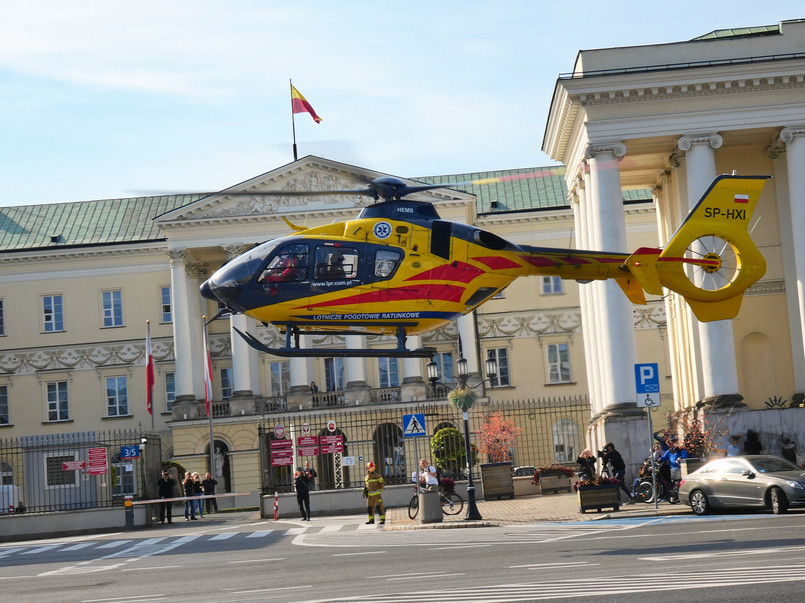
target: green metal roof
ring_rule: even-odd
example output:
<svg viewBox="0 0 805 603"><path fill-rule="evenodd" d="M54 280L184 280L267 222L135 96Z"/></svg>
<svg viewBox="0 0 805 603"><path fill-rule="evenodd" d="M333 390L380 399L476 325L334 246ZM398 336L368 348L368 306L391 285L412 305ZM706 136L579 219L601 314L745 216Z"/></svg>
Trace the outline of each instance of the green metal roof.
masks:
<svg viewBox="0 0 805 603"><path fill-rule="evenodd" d="M499 179L499 181L451 188L476 194L477 213L482 214L546 210L569 207L567 188L564 178L565 166L548 166L486 172L478 172L440 176L419 177L414 179L429 184L451 183L491 179ZM653 198L650 190L645 189L623 191L624 203L649 201Z"/></svg>
<svg viewBox="0 0 805 603"><path fill-rule="evenodd" d="M773 34L779 33L779 25L769 25L767 26L757 26L736 28L732 28L716 30L700 36L695 37L692 41L706 40L711 39L754 36Z"/></svg>
<svg viewBox="0 0 805 603"><path fill-rule="evenodd" d="M31 250L71 246L80 246L165 240L152 220L157 216L199 199L202 195L171 195L62 203L0 207L0 252Z"/></svg>
<svg viewBox="0 0 805 603"><path fill-rule="evenodd" d="M154 224L155 217L196 201L204 196L200 194L125 198L78 202L0 207L0 253L96 245L122 244L165 240L164 236ZM565 171L563 165L415 178L420 182L434 184L487 180L496 181L453 188L476 195L477 213L482 214L546 210L568 207L567 190L563 175ZM624 202L639 202L653 199L649 190L624 191Z"/></svg>
<svg viewBox="0 0 805 603"><path fill-rule="evenodd" d="M515 211L528 211L538 209L548 209L568 206L567 189L564 180L565 166L553 166L549 167L528 168L435 176L416 178L416 180L430 184L436 184L495 179L500 181L456 187L451 187L477 195L477 213Z"/></svg>

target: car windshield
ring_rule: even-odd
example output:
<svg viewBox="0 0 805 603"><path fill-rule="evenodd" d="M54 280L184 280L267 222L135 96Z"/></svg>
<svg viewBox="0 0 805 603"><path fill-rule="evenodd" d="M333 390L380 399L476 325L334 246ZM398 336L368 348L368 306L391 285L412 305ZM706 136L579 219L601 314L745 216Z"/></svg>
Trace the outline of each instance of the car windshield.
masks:
<svg viewBox="0 0 805 603"><path fill-rule="evenodd" d="M803 470L789 461L779 458L770 457L770 458L757 459L752 461L752 463L758 473L782 472L791 471L801 471Z"/></svg>

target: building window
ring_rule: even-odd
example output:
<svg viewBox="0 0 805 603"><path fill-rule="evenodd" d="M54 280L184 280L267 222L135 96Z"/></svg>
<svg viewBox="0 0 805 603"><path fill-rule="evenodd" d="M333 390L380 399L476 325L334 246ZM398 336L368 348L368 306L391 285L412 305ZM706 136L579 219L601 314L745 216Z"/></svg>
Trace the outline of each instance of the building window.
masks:
<svg viewBox="0 0 805 603"><path fill-rule="evenodd" d="M76 454L64 454L62 455L50 455L45 457L46 487L51 488L67 486L75 486L77 483L78 470L63 470L63 463L76 461Z"/></svg>
<svg viewBox="0 0 805 603"><path fill-rule="evenodd" d="M61 295L48 295L42 297L43 303L43 318L44 332L59 332L64 331L63 312L63 300Z"/></svg>
<svg viewBox="0 0 805 603"><path fill-rule="evenodd" d="M511 385L508 361L508 348L495 348L487 350L487 357L495 359L497 363L497 375L493 378L490 379L492 387L501 387Z"/></svg>
<svg viewBox="0 0 805 603"><path fill-rule="evenodd" d="M398 358L388 358L380 357L378 358L379 372L379 386L382 388L397 387L400 385L398 365Z"/></svg>
<svg viewBox="0 0 805 603"><path fill-rule="evenodd" d="M64 421L69 420L69 409L67 381L59 381L57 382L51 382L47 383L48 421Z"/></svg>
<svg viewBox="0 0 805 603"><path fill-rule="evenodd" d="M1 336L5 335L4 324L4 300L0 298L0 336Z"/></svg>
<svg viewBox="0 0 805 603"><path fill-rule="evenodd" d="M103 308L103 327L118 327L123 326L122 301L122 293L119 289L112 291L106 291L102 292Z"/></svg>
<svg viewBox="0 0 805 603"><path fill-rule="evenodd" d="M344 388L344 358L338 357L336 358L325 358L325 379L326 391L342 391Z"/></svg>
<svg viewBox="0 0 805 603"><path fill-rule="evenodd" d="M542 276L542 295L548 295L563 294L563 283L561 278L557 276Z"/></svg>
<svg viewBox="0 0 805 603"><path fill-rule="evenodd" d="M172 412L172 406L175 401L176 396L175 383L175 373L166 373L165 376L166 405L166 412Z"/></svg>
<svg viewBox="0 0 805 603"><path fill-rule="evenodd" d="M128 415L127 377L123 376L111 377L106 378L107 417L113 417L124 416Z"/></svg>
<svg viewBox="0 0 805 603"><path fill-rule="evenodd" d="M0 385L0 425L10 425L9 414L8 391L8 385Z"/></svg>
<svg viewBox="0 0 805 603"><path fill-rule="evenodd" d="M438 371L438 381L446 385L450 385L454 380L453 359L452 353L449 352L445 353L438 353L434 355L433 360L436 363Z"/></svg>
<svg viewBox="0 0 805 603"><path fill-rule="evenodd" d="M168 286L164 286L160 288L161 308L162 323L172 323L171 296L171 288Z"/></svg>
<svg viewBox="0 0 805 603"><path fill-rule="evenodd" d="M571 381L571 371L569 350L569 346L565 343L559 344L550 344L547 346L549 379L549 383L567 383Z"/></svg>
<svg viewBox="0 0 805 603"><path fill-rule="evenodd" d="M270 362L270 396L275 397L282 396L286 394L289 388L290 382L290 376L289 361Z"/></svg>
<svg viewBox="0 0 805 603"><path fill-rule="evenodd" d="M14 485L14 474L12 465L4 461L0 461L0 485Z"/></svg>
<svg viewBox="0 0 805 603"><path fill-rule="evenodd" d="M222 399L229 399L233 396L232 377L232 368L230 367L220 369L220 374L222 393Z"/></svg>

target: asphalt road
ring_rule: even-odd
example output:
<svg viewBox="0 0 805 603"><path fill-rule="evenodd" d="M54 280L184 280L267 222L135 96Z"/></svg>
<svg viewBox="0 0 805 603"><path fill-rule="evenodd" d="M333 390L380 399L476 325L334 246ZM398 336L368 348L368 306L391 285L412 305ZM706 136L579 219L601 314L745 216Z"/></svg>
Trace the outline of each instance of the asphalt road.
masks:
<svg viewBox="0 0 805 603"><path fill-rule="evenodd" d="M0 599L11 601L59 601L95 603L126 603L168 601L294 601L531 601L573 598L601 601L643 601L671 597L692 601L755 601L777 597L798 601L805 586L805 512L797 511L780 517L767 514L638 518L486 528L391 531L364 525L362 516L279 522L260 520L245 514L220 522L187 522L141 531L76 538L29 541L0 546Z"/></svg>

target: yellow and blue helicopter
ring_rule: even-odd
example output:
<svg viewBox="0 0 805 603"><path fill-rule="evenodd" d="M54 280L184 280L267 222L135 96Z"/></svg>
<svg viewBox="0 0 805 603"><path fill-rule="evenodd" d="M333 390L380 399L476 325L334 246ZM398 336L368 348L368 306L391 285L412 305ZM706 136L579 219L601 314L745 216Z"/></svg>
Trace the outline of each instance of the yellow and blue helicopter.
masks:
<svg viewBox="0 0 805 603"><path fill-rule="evenodd" d="M396 349L326 350L327 356L433 356L433 348L406 349L405 338L438 328L483 304L519 277L547 275L584 282L614 278L632 303L646 304L645 292L662 296L664 287L684 297L699 321L732 319L739 311L744 291L765 274L765 260L749 236L749 223L767 176L718 176L664 248L639 248L632 254L516 245L482 228L441 219L432 203L407 198L424 190L490 182L496 179L458 183L412 185L393 177L376 178L360 189L243 194L345 194L368 195L376 200L352 220L310 228L290 224L294 234L264 242L223 265L201 287L201 294L225 308L218 314L241 313L277 327L285 334L285 347L269 348L251 334L237 331L254 349L280 356L318 356L324 352L299 347L301 333L379 334L397 337Z"/></svg>

